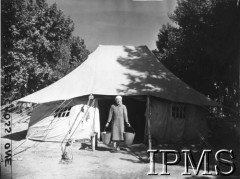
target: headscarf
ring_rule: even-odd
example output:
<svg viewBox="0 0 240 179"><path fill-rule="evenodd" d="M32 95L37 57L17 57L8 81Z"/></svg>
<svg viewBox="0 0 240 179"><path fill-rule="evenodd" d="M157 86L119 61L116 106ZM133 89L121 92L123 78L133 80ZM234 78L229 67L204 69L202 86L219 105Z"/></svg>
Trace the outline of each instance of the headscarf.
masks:
<svg viewBox="0 0 240 179"><path fill-rule="evenodd" d="M117 99L122 100L122 97L118 95L117 97L116 95L115 101Z"/></svg>

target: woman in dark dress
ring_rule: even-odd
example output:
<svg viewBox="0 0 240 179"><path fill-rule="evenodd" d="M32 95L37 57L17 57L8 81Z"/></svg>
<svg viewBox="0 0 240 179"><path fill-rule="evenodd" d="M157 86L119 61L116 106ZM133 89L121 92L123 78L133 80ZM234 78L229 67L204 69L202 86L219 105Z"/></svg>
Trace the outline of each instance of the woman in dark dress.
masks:
<svg viewBox="0 0 240 179"><path fill-rule="evenodd" d="M126 106L122 104L122 97L120 96L118 96L115 98L116 104L112 105L110 108L109 114L108 121L106 125L107 128L112 119L112 123L111 125L112 133L112 139L114 143L114 146L116 150L120 150L119 145L120 141L122 141L124 140L123 136L124 128L124 119L127 124L128 127L130 127L130 125L128 121L128 117L127 110Z"/></svg>

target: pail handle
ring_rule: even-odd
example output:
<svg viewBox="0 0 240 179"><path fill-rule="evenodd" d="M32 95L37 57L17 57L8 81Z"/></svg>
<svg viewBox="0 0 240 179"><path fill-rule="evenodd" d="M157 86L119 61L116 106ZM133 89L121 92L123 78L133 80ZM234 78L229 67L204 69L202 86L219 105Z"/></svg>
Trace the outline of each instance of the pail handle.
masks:
<svg viewBox="0 0 240 179"><path fill-rule="evenodd" d="M105 133L106 131L106 126L104 129Z"/></svg>
<svg viewBox="0 0 240 179"><path fill-rule="evenodd" d="M135 131L133 127L132 126L128 127L131 128L135 134Z"/></svg>
<svg viewBox="0 0 240 179"><path fill-rule="evenodd" d="M106 126L104 129L105 133L106 131Z"/></svg>

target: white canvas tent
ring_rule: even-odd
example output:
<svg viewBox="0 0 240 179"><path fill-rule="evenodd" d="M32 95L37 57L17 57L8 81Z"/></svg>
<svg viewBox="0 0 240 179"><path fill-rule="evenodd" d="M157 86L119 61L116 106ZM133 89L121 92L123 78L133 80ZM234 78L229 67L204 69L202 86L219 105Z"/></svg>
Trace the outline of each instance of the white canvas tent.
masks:
<svg viewBox="0 0 240 179"><path fill-rule="evenodd" d="M69 138L77 140L82 139L89 139L93 136L95 132L98 133L99 138L100 130L99 117L98 104L96 100L90 102L90 107L87 106L88 101L76 98L76 99L63 102L59 101L55 102L44 103L39 106L36 110L33 110L29 124L28 132L26 138L35 140L60 142Z"/></svg>
<svg viewBox="0 0 240 179"><path fill-rule="evenodd" d="M18 101L46 104L53 102L64 100L80 98L92 94L96 96L101 96L101 100L105 97L112 97L116 95L121 95L125 98L130 98L146 99L146 95L155 98L151 104L152 112L151 122L155 124L151 126L153 133L153 138L160 139L166 138L173 142L179 140L172 140L171 133L177 133L172 124L169 127L170 121L176 121L175 118L180 118L175 126L179 128L178 132L182 131L177 138L183 139L184 135L195 136L188 130L192 130L190 125L186 130L186 127L191 123L198 124L199 118L203 118L201 114L195 113L192 111L199 111L200 106L213 106L218 105L202 94L193 89L178 78L172 73L162 64L156 58L146 46L110 46L100 45L93 53L89 55L88 59L70 73L58 81L47 87L23 98ZM44 119L37 117L34 112L31 120L40 121ZM137 119L132 119L132 123L137 125L141 121L134 121ZM30 121L29 130L34 127ZM162 127L165 131L158 132ZM184 104L184 106L179 106L179 104ZM184 114L177 110L182 110ZM136 131L143 133L145 131ZM107 120L101 119L101 115L99 120ZM157 112L162 110L162 113ZM176 108L174 105L178 105ZM135 118L133 113L133 118ZM187 120L182 119L187 118Z"/></svg>

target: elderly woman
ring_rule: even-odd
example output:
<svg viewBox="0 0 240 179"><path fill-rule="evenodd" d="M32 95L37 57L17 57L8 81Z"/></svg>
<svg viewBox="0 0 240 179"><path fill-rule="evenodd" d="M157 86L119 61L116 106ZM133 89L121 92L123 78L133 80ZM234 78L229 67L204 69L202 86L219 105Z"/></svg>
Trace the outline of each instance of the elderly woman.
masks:
<svg viewBox="0 0 240 179"><path fill-rule="evenodd" d="M112 105L109 112L108 122L106 123L106 127L108 127L112 119L111 130L112 128L112 141L114 142L114 146L115 150L120 150L119 145L120 141L122 141L124 140L123 136L124 128L124 119L127 124L128 127L130 127L130 125L128 119L127 109L125 105L122 104L122 97L120 96L116 96L115 100L116 104Z"/></svg>

